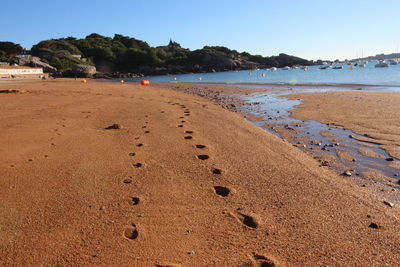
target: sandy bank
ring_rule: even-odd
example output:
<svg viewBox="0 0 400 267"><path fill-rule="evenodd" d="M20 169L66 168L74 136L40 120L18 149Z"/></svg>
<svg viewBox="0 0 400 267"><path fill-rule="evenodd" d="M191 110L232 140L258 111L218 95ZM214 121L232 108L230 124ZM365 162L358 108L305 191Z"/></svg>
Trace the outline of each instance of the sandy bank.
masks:
<svg viewBox="0 0 400 267"><path fill-rule="evenodd" d="M62 266L93 265L113 266L214 266L271 266L266 262L274 262L276 266L396 266L400 261L400 226L397 207L389 208L382 200L330 171L319 167L318 163L287 143L244 120L240 115L231 112L203 98L159 87L145 87L129 84L91 82L83 84L73 80L62 80L0 86L3 90L21 90L20 94L0 94L0 167L2 174L0 181L0 266ZM121 129L104 129L113 124L121 124Z"/></svg>
<svg viewBox="0 0 400 267"><path fill-rule="evenodd" d="M361 141L369 142L379 144L392 156L400 159L400 118L399 113L400 93L376 92L330 92L328 93L302 94L289 95L289 99L295 99L300 98L305 100L305 103L296 107L292 114L293 117L301 119L316 120L325 123L334 123L357 132L365 137Z"/></svg>

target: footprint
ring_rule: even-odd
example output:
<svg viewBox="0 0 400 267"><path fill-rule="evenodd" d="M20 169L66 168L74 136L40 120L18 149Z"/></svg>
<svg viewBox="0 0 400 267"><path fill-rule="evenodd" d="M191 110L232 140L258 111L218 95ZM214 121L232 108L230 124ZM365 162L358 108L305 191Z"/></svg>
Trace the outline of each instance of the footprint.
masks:
<svg viewBox="0 0 400 267"><path fill-rule="evenodd" d="M259 225L258 219L257 219L253 216L249 215L239 212L236 213L238 214L230 214L233 216L241 223L245 226L253 229L257 229Z"/></svg>
<svg viewBox="0 0 400 267"><path fill-rule="evenodd" d="M151 132L147 130L144 132L146 134Z"/></svg>
<svg viewBox="0 0 400 267"><path fill-rule="evenodd" d="M197 144L196 146L195 144L196 148L201 149L207 148L206 147L206 146L201 144Z"/></svg>
<svg viewBox="0 0 400 267"><path fill-rule="evenodd" d="M183 112L186 114L190 114L190 111L187 110Z"/></svg>
<svg viewBox="0 0 400 267"><path fill-rule="evenodd" d="M214 186L215 193L220 196L225 197L227 197L230 193L230 189L226 187L220 186Z"/></svg>
<svg viewBox="0 0 400 267"><path fill-rule="evenodd" d="M190 140L188 139L193 139L193 137L191 136L185 136L184 139Z"/></svg>
<svg viewBox="0 0 400 267"><path fill-rule="evenodd" d="M217 168L213 168L212 171L212 173L218 175L222 174L222 170Z"/></svg>
<svg viewBox="0 0 400 267"><path fill-rule="evenodd" d="M197 158L201 160L205 160L209 159L209 156L207 155L198 155Z"/></svg>
<svg viewBox="0 0 400 267"><path fill-rule="evenodd" d="M178 118L180 119L184 119L184 117L182 116L180 117Z"/></svg>
<svg viewBox="0 0 400 267"><path fill-rule="evenodd" d="M193 131L189 130L184 132L188 134L193 134Z"/></svg>
<svg viewBox="0 0 400 267"><path fill-rule="evenodd" d="M138 205L140 203L140 199L137 197L131 197L131 199L129 201L130 204L133 205Z"/></svg>
<svg viewBox="0 0 400 267"><path fill-rule="evenodd" d="M190 116L190 114L185 114L185 116Z"/></svg>
<svg viewBox="0 0 400 267"><path fill-rule="evenodd" d="M143 164L141 163L136 163L132 165L136 168L139 168L143 166Z"/></svg>
<svg viewBox="0 0 400 267"><path fill-rule="evenodd" d="M185 120L181 120L181 123L185 123L186 121Z"/></svg>
<svg viewBox="0 0 400 267"><path fill-rule="evenodd" d="M147 126L142 126L142 128L147 128Z"/></svg>
<svg viewBox="0 0 400 267"><path fill-rule="evenodd" d="M132 179L124 179L123 182L125 184L131 184L132 183Z"/></svg>
<svg viewBox="0 0 400 267"><path fill-rule="evenodd" d="M178 125L179 128L183 127L183 125Z"/></svg>
<svg viewBox="0 0 400 267"><path fill-rule="evenodd" d="M128 154L128 155L132 157L136 155L136 153L132 152Z"/></svg>
<svg viewBox="0 0 400 267"><path fill-rule="evenodd" d="M282 265L278 264L277 264L276 260L270 257L265 256L254 253L253 256L249 256L254 266L263 267L278 267Z"/></svg>
<svg viewBox="0 0 400 267"><path fill-rule="evenodd" d="M144 144L140 143L135 146L139 147L142 147L143 145Z"/></svg>
<svg viewBox="0 0 400 267"><path fill-rule="evenodd" d="M138 238L139 233L138 232L137 228L135 224L132 224L131 227L125 229L124 234L125 238L133 240L137 238Z"/></svg>

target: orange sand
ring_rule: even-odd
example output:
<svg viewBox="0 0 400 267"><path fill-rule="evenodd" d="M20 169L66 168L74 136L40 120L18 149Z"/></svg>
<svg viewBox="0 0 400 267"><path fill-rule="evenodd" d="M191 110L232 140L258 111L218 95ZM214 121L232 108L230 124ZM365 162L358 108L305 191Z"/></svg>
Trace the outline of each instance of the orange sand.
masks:
<svg viewBox="0 0 400 267"><path fill-rule="evenodd" d="M0 181L0 266L269 266L397 266L400 261L400 223L397 207L391 208L366 190L324 168L318 167L318 163L294 147L246 121L240 116L199 97L154 86L94 82L84 84L72 79L0 86L0 90L15 89L27 92L19 94L0 94L0 167L2 175ZM123 128L107 130L103 128L118 123ZM372 223L378 223L379 229L368 227Z"/></svg>

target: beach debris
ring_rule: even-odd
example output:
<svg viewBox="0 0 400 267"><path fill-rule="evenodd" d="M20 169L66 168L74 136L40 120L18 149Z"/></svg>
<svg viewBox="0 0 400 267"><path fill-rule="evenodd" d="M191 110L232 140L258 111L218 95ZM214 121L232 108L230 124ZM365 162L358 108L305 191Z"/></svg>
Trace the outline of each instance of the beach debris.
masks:
<svg viewBox="0 0 400 267"><path fill-rule="evenodd" d="M105 128L106 130L117 129L121 129L124 127L122 125L118 124L113 124Z"/></svg>
<svg viewBox="0 0 400 267"><path fill-rule="evenodd" d="M0 90L0 93L4 93L8 94L13 93L20 93L20 91L19 90L11 89L8 89L4 90Z"/></svg>
<svg viewBox="0 0 400 267"><path fill-rule="evenodd" d="M193 255L197 252L193 251L187 251L187 254L189 255Z"/></svg>
<svg viewBox="0 0 400 267"><path fill-rule="evenodd" d="M390 207L394 207L394 203L390 202L385 200L386 201L383 201L384 204Z"/></svg>
<svg viewBox="0 0 400 267"><path fill-rule="evenodd" d="M352 174L350 170L347 170L343 172L343 175L348 176L352 176Z"/></svg>
<svg viewBox="0 0 400 267"><path fill-rule="evenodd" d="M131 184L132 183L132 179L124 179L123 182L125 184Z"/></svg>
<svg viewBox="0 0 400 267"><path fill-rule="evenodd" d="M371 225L368 226L369 228L378 229L382 227L376 223L373 222L369 224Z"/></svg>

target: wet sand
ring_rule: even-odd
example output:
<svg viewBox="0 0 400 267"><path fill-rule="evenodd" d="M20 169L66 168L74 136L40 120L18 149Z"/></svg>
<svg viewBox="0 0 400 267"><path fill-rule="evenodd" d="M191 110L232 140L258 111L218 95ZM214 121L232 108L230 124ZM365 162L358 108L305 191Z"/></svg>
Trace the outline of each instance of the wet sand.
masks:
<svg viewBox="0 0 400 267"><path fill-rule="evenodd" d="M400 261L400 222L397 206L391 208L367 188L360 187L329 170L320 167L318 162L284 141L243 119L242 114L236 114L206 99L160 86L144 86L90 81L85 84L70 79L43 82L0 85L0 90L18 90L22 93L0 94L0 167L2 174L0 181L0 266L9 266L294 266L397 266Z"/></svg>
<svg viewBox="0 0 400 267"><path fill-rule="evenodd" d="M364 135L363 142L378 144L384 149L393 157L400 159L400 118L399 114L400 94L387 92L336 92L303 94L294 94L287 97L291 99L296 99L300 98L306 101L300 105L292 112L292 116L299 119L316 120L324 123L328 123L342 126L362 135Z"/></svg>

